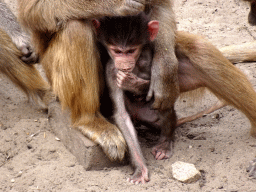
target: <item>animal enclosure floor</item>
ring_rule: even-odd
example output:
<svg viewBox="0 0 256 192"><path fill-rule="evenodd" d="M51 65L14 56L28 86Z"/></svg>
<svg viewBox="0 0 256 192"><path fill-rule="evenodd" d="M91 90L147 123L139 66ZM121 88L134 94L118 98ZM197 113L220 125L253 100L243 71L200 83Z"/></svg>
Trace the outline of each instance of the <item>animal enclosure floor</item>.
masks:
<svg viewBox="0 0 256 192"><path fill-rule="evenodd" d="M256 139L249 136L250 124L244 115L232 107L226 107L200 119L184 125L177 129L175 134L176 138L173 155L169 160L156 161L150 153L154 139L152 135L140 139L143 151L150 173L150 182L146 184L135 185L127 182L126 178L132 173L132 169L129 165L120 167L109 168L99 171L85 171L82 166L78 164L75 158L51 132L48 127L46 114L27 102L26 97L0 73L0 191L7 192L32 192L36 191L47 192L51 191L62 192L107 191L114 192L127 191L125 192L144 191L150 192L158 191L165 192L169 191L176 192L227 192L256 192L256 179L249 178L246 169L248 162L256 157ZM239 44L256 40L256 27L250 26L247 22L247 16L250 6L238 0L175 0L175 9L178 25L178 29L205 36L218 48L229 45ZM171 165L176 161L182 161L194 164L205 175L201 180L191 184L183 184L171 178ZM198 112L213 104L217 99L207 93L201 101L192 105L187 99L181 99L176 108L179 117ZM256 63L237 64L240 69L246 73L256 89ZM5 0L14 9L16 4L14 0Z"/></svg>

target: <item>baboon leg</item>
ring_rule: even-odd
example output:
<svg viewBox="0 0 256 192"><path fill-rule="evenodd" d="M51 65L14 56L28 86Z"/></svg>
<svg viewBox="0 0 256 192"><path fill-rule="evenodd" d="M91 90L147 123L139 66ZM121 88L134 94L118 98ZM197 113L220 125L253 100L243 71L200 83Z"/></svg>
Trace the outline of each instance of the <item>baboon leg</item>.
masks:
<svg viewBox="0 0 256 192"><path fill-rule="evenodd" d="M223 47L220 50L225 57L232 63L249 62L251 62L256 61L256 41L252 41L254 42L250 42L239 45L234 45Z"/></svg>
<svg viewBox="0 0 256 192"><path fill-rule="evenodd" d="M221 53L232 63L248 62L252 62L256 61L256 41L254 41L252 42L246 43L238 45L233 45L220 48ZM227 105L226 103L219 101L216 104L203 111L200 112L194 115L182 118L178 120L177 125L178 126L179 126L187 122L189 122L197 119L203 116L204 115L212 113L212 112L221 108Z"/></svg>
<svg viewBox="0 0 256 192"><path fill-rule="evenodd" d="M180 58L182 58L187 61L187 63L191 69L190 71L187 71L187 76L190 76L198 85L194 89L200 86L206 87L212 92L219 98L226 101L227 103L232 105L244 113L250 121L252 126L251 131L252 136L256 137L256 93L253 88L251 84L244 74L236 67L223 56L220 51L216 48L209 42L197 36L183 32L178 32L176 41L177 45L177 52Z"/></svg>
<svg viewBox="0 0 256 192"><path fill-rule="evenodd" d="M216 104L212 106L203 111L200 112L194 115L178 119L176 126L180 126L185 123L193 121L202 117L207 114L209 114L227 105L227 104L219 100L219 101L216 102L218 103L214 103Z"/></svg>
<svg viewBox="0 0 256 192"><path fill-rule="evenodd" d="M86 136L93 141L101 145L101 146L110 159L123 159L125 153L126 145L125 141L120 131L117 127L106 120L99 112L101 88L100 85L103 83L99 81L100 65L99 56L94 39L94 35L91 24L84 21L78 21L74 20L67 23L65 27L52 38L46 51L42 58L42 63L45 69L48 78L52 85L54 93L58 96L63 108L69 108L71 111L71 117L73 125L78 129Z"/></svg>
<svg viewBox="0 0 256 192"><path fill-rule="evenodd" d="M30 101L34 101L38 104L44 109L48 108L47 107L44 102L48 102L44 99L50 94L50 87L46 81L42 77L34 66L24 63L20 58L22 55L21 51L18 50L11 40L11 39L4 31L0 29L0 71L4 74L16 85L23 91L26 93Z"/></svg>

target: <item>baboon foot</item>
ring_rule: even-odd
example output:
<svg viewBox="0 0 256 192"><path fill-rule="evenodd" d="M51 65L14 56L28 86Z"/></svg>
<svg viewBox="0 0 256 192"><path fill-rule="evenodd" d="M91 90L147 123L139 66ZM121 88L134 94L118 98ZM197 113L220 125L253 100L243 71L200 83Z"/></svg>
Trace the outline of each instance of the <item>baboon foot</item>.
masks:
<svg viewBox="0 0 256 192"><path fill-rule="evenodd" d="M119 160L119 161L123 160L125 155L126 149L126 143L124 138L120 130L114 125L109 122L101 116L102 117L97 117L93 119L90 123L86 123L85 125L81 126L77 126L77 129L81 131L84 135L93 141L101 146L105 154L112 160Z"/></svg>
<svg viewBox="0 0 256 192"><path fill-rule="evenodd" d="M111 160L118 160L120 161L124 159L126 148L126 143L121 132L120 131L116 126L112 125L111 127L109 126L108 125L108 129L104 130L100 135L95 141L95 142L100 144L103 150Z"/></svg>
<svg viewBox="0 0 256 192"><path fill-rule="evenodd" d="M143 165L143 166L140 167L136 169L133 175L129 178L126 180L132 183L137 184L141 183L144 184L150 180L149 177L148 171L147 167Z"/></svg>
<svg viewBox="0 0 256 192"><path fill-rule="evenodd" d="M172 144L173 142L169 139L165 139L161 141L161 138L159 142L154 148L153 146L152 153L154 156L156 160L161 160L170 158L172 155Z"/></svg>

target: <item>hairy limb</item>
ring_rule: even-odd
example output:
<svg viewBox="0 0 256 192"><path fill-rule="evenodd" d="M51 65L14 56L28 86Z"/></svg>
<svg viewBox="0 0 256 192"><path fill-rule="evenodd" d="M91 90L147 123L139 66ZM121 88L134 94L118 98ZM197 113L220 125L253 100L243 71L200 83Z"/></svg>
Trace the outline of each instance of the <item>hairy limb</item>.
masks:
<svg viewBox="0 0 256 192"><path fill-rule="evenodd" d="M62 28L68 20L85 19L90 19L97 18L105 16L111 16L123 14L135 14L139 12L144 10L145 0L74 0L70 1L56 0L46 0L42 1L34 0L18 0L19 4L19 14L20 20L24 26L34 30L51 33L55 32Z"/></svg>
<svg viewBox="0 0 256 192"><path fill-rule="evenodd" d="M26 93L30 101L33 101L40 105L42 109L47 109L47 102L50 101L51 94L50 87L46 81L42 77L39 73L37 69L32 65L28 65L21 60L20 58L22 54L13 43L8 35L4 31L0 29L0 72L4 74L16 85L25 93Z"/></svg>
<svg viewBox="0 0 256 192"><path fill-rule="evenodd" d="M80 130L83 134L93 141L99 144L110 159L117 160L121 160L124 158L126 147L125 141L120 131L117 127L106 120L99 112L101 91L100 87L101 83L99 76L100 72L100 64L99 55L94 40L94 34L90 22L78 21L74 20L67 23L66 28L59 32L51 41L50 45L43 56L41 62L46 72L48 78L52 85L53 90L60 100L62 107L70 109L73 126Z"/></svg>
<svg viewBox="0 0 256 192"><path fill-rule="evenodd" d="M221 53L227 58L230 62L235 63L245 62L256 61L256 50L255 52L256 47L256 43L254 40L253 42L243 43L245 44L227 46L220 48ZM191 116L182 118L178 120L177 125L178 126L179 126L187 122L189 122L197 119L201 117L206 114L209 114L227 105L228 104L222 101L218 101L216 104L203 111Z"/></svg>
<svg viewBox="0 0 256 192"><path fill-rule="evenodd" d="M33 50L33 49L30 44L30 37L23 31L22 30L15 16L7 6L5 3L0 1L0 28L6 32L11 38L13 42L16 46L21 52L22 54L21 59L25 62L30 64L32 63L36 63L38 59L38 57Z"/></svg>
<svg viewBox="0 0 256 192"><path fill-rule="evenodd" d="M204 116L204 115L209 114L227 105L226 103L222 101L218 101L216 104L203 111L200 112L194 115L178 119L176 126L177 126L177 127L182 125L183 124L188 122L193 121Z"/></svg>
<svg viewBox="0 0 256 192"><path fill-rule="evenodd" d="M140 148L136 134L136 131L133 125L130 117L125 108L123 96L123 92L121 89L116 89L116 93L112 94L116 96L117 97L113 100L117 101L114 104L118 106L115 115L116 122L118 126L121 130L124 136L128 146L130 154L132 158L132 162L135 167L135 171L132 177L127 180L131 182L136 184L141 183L145 183L149 181L148 170L146 166L145 161Z"/></svg>
<svg viewBox="0 0 256 192"><path fill-rule="evenodd" d="M118 14L119 16L119 14L124 16L127 15L137 14L140 11L144 11L145 5L147 0L124 0L122 5L119 9L118 11L117 9Z"/></svg>
<svg viewBox="0 0 256 192"><path fill-rule="evenodd" d="M137 138L136 131L134 127L131 119L127 111L126 111L124 98L123 91L117 87L116 80L115 70L113 70L113 68L114 64L108 63L107 70L107 81L110 88L112 100L115 106L115 111L114 116L116 123L122 132L128 146L129 150L132 160L132 162L135 167L135 171L132 177L127 180L131 182L136 184L140 183L145 183L149 181L148 170L146 166L144 158Z"/></svg>
<svg viewBox="0 0 256 192"><path fill-rule="evenodd" d="M171 1L167 1L164 5L152 7L152 12L151 19L158 20L160 25L159 33L154 43L155 45L155 54L153 59L151 77L151 81L150 88L147 99L149 101L154 94L155 101L152 107L156 109L164 110L169 109L173 106L179 94L178 73L178 62L176 57L174 48L175 44L175 37L176 25Z"/></svg>
<svg viewBox="0 0 256 192"><path fill-rule="evenodd" d="M97 112L93 114L82 114L81 121L77 122L75 128L79 130L84 135L91 140L100 145L104 152L108 157L109 159L114 160L120 161L124 159L126 150L126 142L122 134L118 128L114 125L109 122L98 112Z"/></svg>
<svg viewBox="0 0 256 192"><path fill-rule="evenodd" d="M160 120L159 121L157 124L159 124L161 128L161 135L157 145L153 147L152 152L156 160L168 159L169 158L172 156L173 138L173 134L176 127L176 123L177 119L175 109L174 111L174 107L171 108L171 109L164 111L159 111L159 116Z"/></svg>
<svg viewBox="0 0 256 192"><path fill-rule="evenodd" d="M219 50L215 48L212 44L205 40L197 36L183 32L178 32L176 40L177 46L177 53L184 56L187 60L191 69L186 72L188 76L195 79L195 82L202 82L198 85L206 87L218 97L222 99L227 103L232 105L238 109L245 114L250 121L252 126L251 129L251 135L256 137L256 93L251 84L243 73L224 57Z"/></svg>
<svg viewBox="0 0 256 192"><path fill-rule="evenodd" d="M252 41L254 42L250 42L239 45L233 45L220 48L220 50L225 57L231 62L233 63L248 62L256 61L256 41Z"/></svg>

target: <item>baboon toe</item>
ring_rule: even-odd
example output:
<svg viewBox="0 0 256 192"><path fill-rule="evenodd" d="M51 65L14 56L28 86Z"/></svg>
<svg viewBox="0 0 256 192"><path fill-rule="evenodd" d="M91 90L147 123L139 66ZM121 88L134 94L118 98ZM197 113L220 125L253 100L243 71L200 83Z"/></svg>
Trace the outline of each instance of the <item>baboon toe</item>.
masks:
<svg viewBox="0 0 256 192"><path fill-rule="evenodd" d="M82 132L86 137L90 139L94 142L100 145L104 152L108 157L111 160L119 160L119 161L123 160L125 155L126 149L126 143L124 138L120 130L114 125L110 123L103 118L97 118L99 119L94 119L94 120L91 124L89 123L88 122L86 126L76 126L76 128Z"/></svg>
<svg viewBox="0 0 256 192"><path fill-rule="evenodd" d="M98 141L100 144L103 150L106 154L111 160L119 160L119 161L123 160L125 155L126 149L126 143L124 138L122 134L118 128L114 126L114 129L106 130L104 131L98 139Z"/></svg>

